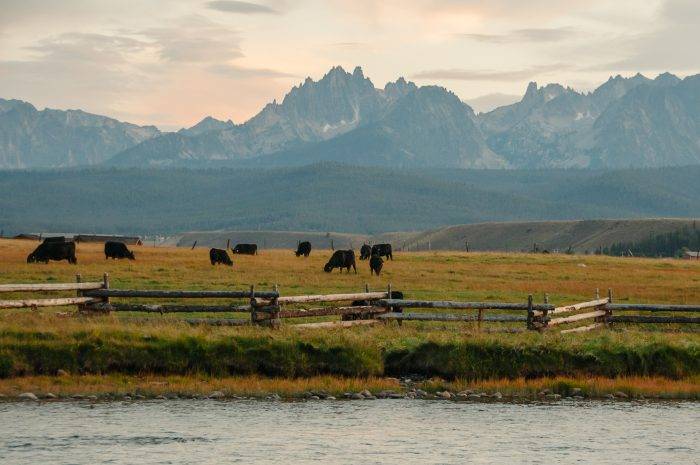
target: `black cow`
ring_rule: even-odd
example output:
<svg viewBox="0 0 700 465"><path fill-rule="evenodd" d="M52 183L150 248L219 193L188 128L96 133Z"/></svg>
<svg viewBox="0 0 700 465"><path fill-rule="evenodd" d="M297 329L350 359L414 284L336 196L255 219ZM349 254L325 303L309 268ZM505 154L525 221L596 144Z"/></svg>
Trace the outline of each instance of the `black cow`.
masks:
<svg viewBox="0 0 700 465"><path fill-rule="evenodd" d="M236 254L257 255L257 244L236 244L236 246L232 249L232 253Z"/></svg>
<svg viewBox="0 0 700 465"><path fill-rule="evenodd" d="M209 253L210 257L210 261L212 265L221 264L227 265L229 266L233 266L233 263L226 250L214 248L211 248Z"/></svg>
<svg viewBox="0 0 700 465"><path fill-rule="evenodd" d="M63 243L67 242L65 236L56 236L54 237L50 237L44 238L43 242L46 243L50 243L48 242L55 243Z"/></svg>
<svg viewBox="0 0 700 465"><path fill-rule="evenodd" d="M295 253L296 256L299 257L303 254L306 258L310 255L311 251L311 243L307 241L304 241L299 243L297 249Z"/></svg>
<svg viewBox="0 0 700 465"><path fill-rule="evenodd" d="M47 263L51 260L57 261L66 260L72 264L77 264L77 259L75 253L75 242L43 241L27 258L27 263L43 262Z"/></svg>
<svg viewBox="0 0 700 465"><path fill-rule="evenodd" d="M330 273L335 268L340 268L341 273L343 268L347 268L349 274L351 266L357 274L355 255L353 250L336 250L333 254L326 265L324 267L324 271Z"/></svg>
<svg viewBox="0 0 700 465"><path fill-rule="evenodd" d="M393 260L392 248L391 244L376 244L372 246L370 255L378 255L381 257L386 257L389 259Z"/></svg>
<svg viewBox="0 0 700 465"><path fill-rule="evenodd" d="M372 249L369 245L365 244L363 244L360 250L360 260L365 260L370 258L371 254L371 249Z"/></svg>
<svg viewBox="0 0 700 465"><path fill-rule="evenodd" d="M120 259L127 258L130 260L135 260L134 253L127 248L126 244L121 242L111 241L106 241L104 247L105 259L111 258L114 259Z"/></svg>
<svg viewBox="0 0 700 465"><path fill-rule="evenodd" d="M375 254L373 255L372 255L369 261L371 275L373 275L375 272L378 277L380 273L383 266L383 260L379 255Z"/></svg>

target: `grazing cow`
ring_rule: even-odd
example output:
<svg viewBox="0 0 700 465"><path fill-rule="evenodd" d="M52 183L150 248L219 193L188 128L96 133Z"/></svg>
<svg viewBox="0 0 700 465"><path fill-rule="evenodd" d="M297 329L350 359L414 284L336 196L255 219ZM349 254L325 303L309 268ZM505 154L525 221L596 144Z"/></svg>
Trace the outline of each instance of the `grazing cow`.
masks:
<svg viewBox="0 0 700 465"><path fill-rule="evenodd" d="M299 257L303 254L306 258L310 255L311 251L311 243L307 241L304 241L299 243L297 249L295 253L296 256Z"/></svg>
<svg viewBox="0 0 700 465"><path fill-rule="evenodd" d="M371 275L375 274L375 272L378 277L380 273L383 266L383 260L379 255L375 254L373 255L372 255L369 261Z"/></svg>
<svg viewBox="0 0 700 465"><path fill-rule="evenodd" d="M393 260L392 248L391 244L376 244L372 246L370 256L375 254L381 257L386 257L389 259Z"/></svg>
<svg viewBox="0 0 700 465"><path fill-rule="evenodd" d="M343 268L347 268L347 271L349 274L351 266L354 270L356 274L357 273L355 257L353 250L336 250L333 254L326 265L324 267L324 271L330 273L335 268L340 268L341 273Z"/></svg>
<svg viewBox="0 0 700 465"><path fill-rule="evenodd" d="M104 247L105 259L111 258L114 259L120 259L127 258L130 260L135 260L134 253L127 248L126 244L120 242L110 241L106 241Z"/></svg>
<svg viewBox="0 0 700 465"><path fill-rule="evenodd" d="M372 248L368 245L367 244L363 244L360 250L360 260L365 260L370 258Z"/></svg>
<svg viewBox="0 0 700 465"><path fill-rule="evenodd" d="M236 246L232 249L232 253L236 254L257 255L257 244L236 244Z"/></svg>
<svg viewBox="0 0 700 465"><path fill-rule="evenodd" d="M50 237L44 238L43 242L47 243L51 242L52 243L64 243L67 241L66 240L65 236L56 236L54 237Z"/></svg>
<svg viewBox="0 0 700 465"><path fill-rule="evenodd" d="M27 263L43 262L47 263L51 260L57 261L66 260L72 264L77 264L77 259L75 253L75 243L71 241L69 242L54 241L43 241L27 258Z"/></svg>
<svg viewBox="0 0 700 465"><path fill-rule="evenodd" d="M214 248L211 248L209 253L210 257L210 261L213 266L220 263L229 266L233 266L233 263L226 250Z"/></svg>

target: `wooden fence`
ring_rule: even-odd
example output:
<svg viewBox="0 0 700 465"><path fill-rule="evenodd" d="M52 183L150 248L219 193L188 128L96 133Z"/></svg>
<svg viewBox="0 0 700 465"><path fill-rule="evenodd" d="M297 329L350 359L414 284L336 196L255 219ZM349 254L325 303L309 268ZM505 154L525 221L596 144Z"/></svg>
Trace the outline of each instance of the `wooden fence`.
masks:
<svg viewBox="0 0 700 465"><path fill-rule="evenodd" d="M386 291L371 291L367 285L364 292L353 293L281 296L277 286L268 291L257 290L252 286L246 290L135 290L110 288L109 277L106 273L100 282L83 282L79 274L75 283L9 284L0 285L0 293L41 293L75 291L76 296L32 299L0 300L0 308L25 308L77 306L80 313L94 314L116 312L159 313L250 313L249 318L188 318L184 320L193 324L240 325L256 324L278 327L283 319L341 316L341 321L303 322L294 326L300 328L327 327L341 327L395 321L474 322L481 328L482 323L525 323L524 327L531 330L545 331L565 325L583 324L575 327L567 326L561 333L586 331L615 323L659 323L700 324L700 317L686 315L700 312L700 305L686 305L613 303L611 290L604 299L597 294L594 300L557 307L550 304L546 295L543 303L534 303L531 295L523 302L485 302L430 300L413 300L393 297L403 294L393 292L390 284ZM187 300L205 299L226 301L221 304L205 304L139 303L132 300L116 302L110 299L145 299ZM404 309L461 310L473 313L411 312ZM612 313L629 311L673 313L675 315L634 315L627 313ZM305 309L310 304L319 304Z"/></svg>

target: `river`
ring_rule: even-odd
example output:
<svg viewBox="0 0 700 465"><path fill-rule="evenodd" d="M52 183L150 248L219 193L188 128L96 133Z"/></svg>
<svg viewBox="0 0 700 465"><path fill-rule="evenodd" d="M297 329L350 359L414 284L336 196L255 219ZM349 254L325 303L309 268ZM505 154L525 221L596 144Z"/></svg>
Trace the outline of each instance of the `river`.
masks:
<svg viewBox="0 0 700 465"><path fill-rule="evenodd" d="M595 464L700 464L700 403L686 402L643 403L612 401L565 401L548 404L480 403L410 400L277 402L270 401L146 400L133 402L88 403L84 402L0 403L0 463L4 465L27 464L216 464L221 463L266 464L455 464L580 463Z"/></svg>

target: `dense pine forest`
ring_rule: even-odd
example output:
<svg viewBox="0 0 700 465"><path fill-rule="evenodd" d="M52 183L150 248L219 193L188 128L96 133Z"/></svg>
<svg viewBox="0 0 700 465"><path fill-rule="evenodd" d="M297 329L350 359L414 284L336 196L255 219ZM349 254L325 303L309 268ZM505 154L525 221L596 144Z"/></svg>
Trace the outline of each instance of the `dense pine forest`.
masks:
<svg viewBox="0 0 700 465"><path fill-rule="evenodd" d="M23 171L0 171L0 228L7 234L41 231L146 234L166 234L195 230L216 230L220 229L373 233L392 231L418 231L449 225L498 221L665 217L700 218L700 191L697 187L700 166L652 169L600 170L456 170L361 167L330 163L319 163L295 168L150 169L128 168L99 168Z"/></svg>
<svg viewBox="0 0 700 465"><path fill-rule="evenodd" d="M653 235L647 239L636 242L621 242L602 249L602 254L618 256L623 255L628 255L648 257L678 257L682 255L685 250L697 251L700 250L700 230L694 222L692 227L684 227L678 230L664 234Z"/></svg>

